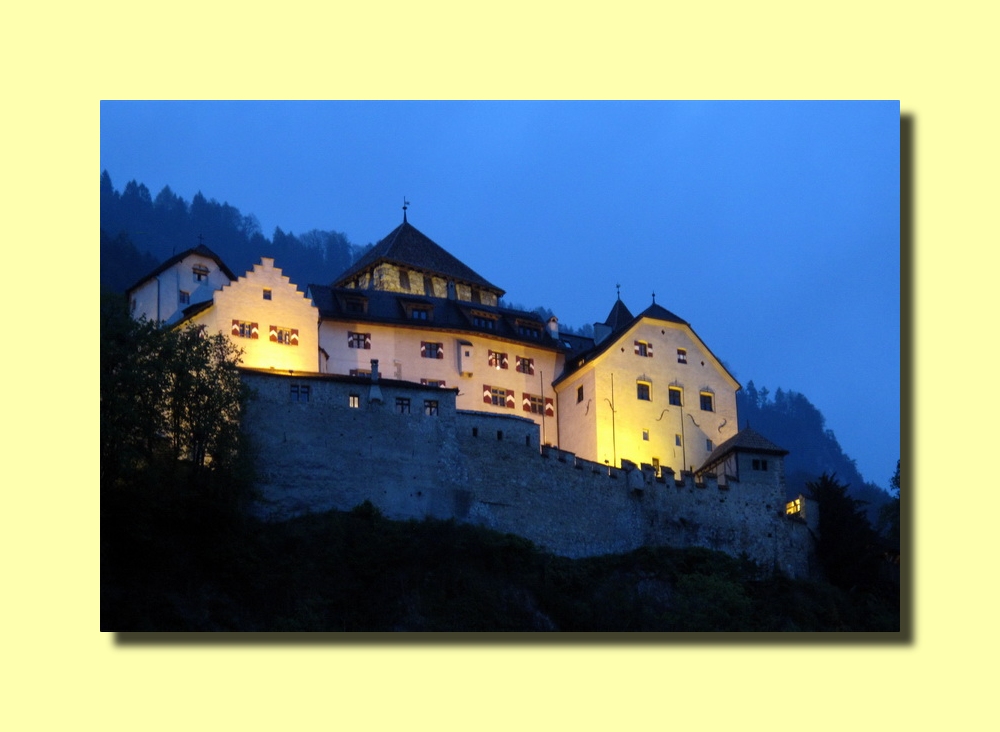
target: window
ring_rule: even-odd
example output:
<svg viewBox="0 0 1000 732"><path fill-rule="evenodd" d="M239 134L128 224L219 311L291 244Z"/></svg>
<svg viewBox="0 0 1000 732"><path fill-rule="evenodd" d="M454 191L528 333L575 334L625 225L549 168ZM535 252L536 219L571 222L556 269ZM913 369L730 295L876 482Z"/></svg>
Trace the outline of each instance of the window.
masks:
<svg viewBox="0 0 1000 732"><path fill-rule="evenodd" d="M291 402L309 402L310 390L309 385L299 384L292 384L290 387Z"/></svg>
<svg viewBox="0 0 1000 732"><path fill-rule="evenodd" d="M266 300L272 300L272 290L269 288L264 288L263 291L263 299Z"/></svg>
<svg viewBox="0 0 1000 732"><path fill-rule="evenodd" d="M524 394L522 400L524 411L525 411L535 414L545 414L545 399L541 396L530 394Z"/></svg>
<svg viewBox="0 0 1000 732"><path fill-rule="evenodd" d="M541 329L536 326L523 323L518 323L518 333L523 337L534 339L539 339L541 336Z"/></svg>
<svg viewBox="0 0 1000 732"><path fill-rule="evenodd" d="M271 325L269 328L269 338L271 342L285 345L298 346L298 330L279 326Z"/></svg>
<svg viewBox="0 0 1000 732"><path fill-rule="evenodd" d="M677 363L687 364L687 353L685 349L679 348L677 350Z"/></svg>
<svg viewBox="0 0 1000 732"><path fill-rule="evenodd" d="M475 327L491 330L495 330L496 326L496 319L477 315L473 315L473 323Z"/></svg>
<svg viewBox="0 0 1000 732"><path fill-rule="evenodd" d="M637 398L640 400L651 401L650 388L650 384L645 382L637 382Z"/></svg>
<svg viewBox="0 0 1000 732"><path fill-rule="evenodd" d="M360 396L356 394L349 394L349 407L356 409L360 407Z"/></svg>
<svg viewBox="0 0 1000 732"><path fill-rule="evenodd" d="M430 379L426 379L422 378L419 382L423 385L442 388L446 387L446 382L442 380Z"/></svg>
<svg viewBox="0 0 1000 732"><path fill-rule="evenodd" d="M423 277L424 288L425 294L429 296L434 296L433 283L431 277L427 276Z"/></svg>
<svg viewBox="0 0 1000 732"><path fill-rule="evenodd" d="M190 304L190 293L183 290L179 292L179 300L180 304L185 305Z"/></svg>
<svg viewBox="0 0 1000 732"><path fill-rule="evenodd" d="M192 267L194 281L198 282L203 281L206 279L209 273L209 269L205 265L197 264Z"/></svg>
<svg viewBox="0 0 1000 732"><path fill-rule="evenodd" d="M682 446L682 442L681 435L679 434L675 434L675 445L679 447Z"/></svg>
<svg viewBox="0 0 1000 732"><path fill-rule="evenodd" d="M752 469L758 471L767 471L768 469L767 460L757 459L752 459Z"/></svg>
<svg viewBox="0 0 1000 732"><path fill-rule="evenodd" d="M403 414L410 414L410 399L408 398L397 397L395 400L395 409L396 413Z"/></svg>
<svg viewBox="0 0 1000 732"><path fill-rule="evenodd" d="M682 406L682 389L675 387L669 387L668 393L669 397L668 400L670 405L678 406Z"/></svg>
<svg viewBox="0 0 1000 732"><path fill-rule="evenodd" d="M647 429L643 429L642 432L642 440L645 441L649 441L649 430Z"/></svg>
<svg viewBox="0 0 1000 732"><path fill-rule="evenodd" d="M652 357L652 344L646 341L634 341L634 354L643 357Z"/></svg>
<svg viewBox="0 0 1000 732"><path fill-rule="evenodd" d="M348 332L348 344L349 348L360 349L371 349L371 337L370 333L366 333Z"/></svg>
<svg viewBox="0 0 1000 732"><path fill-rule="evenodd" d="M258 324L250 322L237 320L233 320L231 333L233 337L252 339L258 339Z"/></svg>
<svg viewBox="0 0 1000 732"><path fill-rule="evenodd" d="M483 385L483 403L513 409L515 406L515 396L513 391L498 387L487 385Z"/></svg>
<svg viewBox="0 0 1000 732"><path fill-rule="evenodd" d="M706 439L706 451L710 453L711 453L714 448L714 445L711 439Z"/></svg>
<svg viewBox="0 0 1000 732"><path fill-rule="evenodd" d="M583 401L584 392L583 387L584 386L579 386L577 390L577 403L579 403Z"/></svg>
<svg viewBox="0 0 1000 732"><path fill-rule="evenodd" d="M791 501L786 503L786 515L793 515L800 514L803 510L803 499L801 496Z"/></svg>
<svg viewBox="0 0 1000 732"><path fill-rule="evenodd" d="M443 344L441 343L421 342L421 357L436 359L443 359Z"/></svg>
<svg viewBox="0 0 1000 732"><path fill-rule="evenodd" d="M424 414L427 416L437 416L439 412L439 405L438 401L434 400L424 400Z"/></svg>
<svg viewBox="0 0 1000 732"><path fill-rule="evenodd" d="M488 361L489 367L497 369L508 369L508 355L505 353L501 353L490 350L488 353Z"/></svg>
<svg viewBox="0 0 1000 732"><path fill-rule="evenodd" d="M409 273L403 270L399 270L399 277L400 287L405 290L409 291L411 289L410 284Z"/></svg>
<svg viewBox="0 0 1000 732"><path fill-rule="evenodd" d="M430 308L418 307L411 307L409 313L409 319L428 321L426 320L430 320L431 310Z"/></svg>
<svg viewBox="0 0 1000 732"><path fill-rule="evenodd" d="M516 370L521 373L529 375L534 375L534 370L533 359L524 357L516 356Z"/></svg>
<svg viewBox="0 0 1000 732"><path fill-rule="evenodd" d="M367 369L351 369L349 373L350 376L371 376L371 370Z"/></svg>
<svg viewBox="0 0 1000 732"><path fill-rule="evenodd" d="M714 395L703 391L700 395L700 408L704 411L714 411Z"/></svg>
<svg viewBox="0 0 1000 732"><path fill-rule="evenodd" d="M651 458L651 462L655 472L655 476L659 477L661 473L660 460L656 457Z"/></svg>
<svg viewBox="0 0 1000 732"><path fill-rule="evenodd" d="M354 314L362 314L366 313L367 306L367 302L365 299L354 297L345 298L344 303L346 312Z"/></svg>

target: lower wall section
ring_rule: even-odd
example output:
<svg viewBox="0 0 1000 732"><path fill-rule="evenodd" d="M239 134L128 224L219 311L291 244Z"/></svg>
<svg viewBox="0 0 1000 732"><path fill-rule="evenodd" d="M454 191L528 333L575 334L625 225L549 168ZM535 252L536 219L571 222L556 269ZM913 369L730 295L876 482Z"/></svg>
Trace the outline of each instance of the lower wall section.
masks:
<svg viewBox="0 0 1000 732"><path fill-rule="evenodd" d="M571 453L539 446L539 427L523 417L454 410L454 392L382 380L376 401L354 381L315 380L307 403L289 401L289 377L256 375L246 377L257 393L245 421L258 449L260 499L257 510L264 518L279 520L312 511L347 510L369 499L390 519L450 518L524 536L554 553L575 557L630 551L644 545L702 546L749 558L794 577L809 576L812 538L804 522L785 517L781 486L743 482L720 487L711 479L697 485L691 475L656 477L651 468L616 469L576 459ZM433 397L440 406L433 415L414 407L409 414L396 411L396 397L405 393L413 406ZM351 408L351 394L360 395L357 407Z"/></svg>

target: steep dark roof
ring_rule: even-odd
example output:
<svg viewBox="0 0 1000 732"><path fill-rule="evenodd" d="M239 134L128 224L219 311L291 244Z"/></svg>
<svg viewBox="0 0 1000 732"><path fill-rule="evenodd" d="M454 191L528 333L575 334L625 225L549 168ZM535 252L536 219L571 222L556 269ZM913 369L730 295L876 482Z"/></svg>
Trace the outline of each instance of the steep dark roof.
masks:
<svg viewBox="0 0 1000 732"><path fill-rule="evenodd" d="M232 281L236 280L237 276L227 267L220 257L206 246L199 244L198 246L184 251L179 254L173 256L164 262L151 272L145 275L130 286L126 291L128 293L148 280L155 277L192 254L209 258L216 262L222 272Z"/></svg>
<svg viewBox="0 0 1000 732"><path fill-rule="evenodd" d="M752 429L747 427L714 449L698 472L705 472L721 462L731 453L748 452L778 455L787 455L788 451L776 445Z"/></svg>
<svg viewBox="0 0 1000 732"><path fill-rule="evenodd" d="M306 290L319 311L321 320L364 322L473 334L503 339L561 351L570 350L565 341L554 339L537 313L497 307L457 300L385 291L333 287L311 283ZM430 317L426 320L415 320L408 317L408 308L431 308ZM539 336L533 339L518 329L529 325ZM493 323L492 329L477 325L476 318ZM363 312L350 309L351 302L363 305Z"/></svg>
<svg viewBox="0 0 1000 732"><path fill-rule="evenodd" d="M619 298L613 307L604 323L611 328L613 333L625 327L635 319L632 314Z"/></svg>
<svg viewBox="0 0 1000 732"><path fill-rule="evenodd" d="M405 221L379 242L335 281L334 286L342 286L358 274L381 262L407 266L415 270L438 274L446 278L489 289L503 295L504 291L489 282L410 224Z"/></svg>

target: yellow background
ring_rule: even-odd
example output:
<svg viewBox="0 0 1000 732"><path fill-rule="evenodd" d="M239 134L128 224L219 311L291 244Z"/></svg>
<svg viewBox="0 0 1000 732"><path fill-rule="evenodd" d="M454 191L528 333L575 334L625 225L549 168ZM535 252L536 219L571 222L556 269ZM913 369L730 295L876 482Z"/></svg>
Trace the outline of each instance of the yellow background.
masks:
<svg viewBox="0 0 1000 732"><path fill-rule="evenodd" d="M755 728L790 729L983 728L991 717L996 641L992 559L998 552L984 520L997 516L991 464L994 415L993 280L997 234L983 225L997 204L993 103L996 19L982 15L983 3L951 2L932 15L912 3L684 3L684 9L624 1L589 9L584 3L381 2L341 11L293 1L255 10L245 3L51 3L5 10L3 54L6 343L4 347L4 672L0 720L6 729L373 729L400 728L523 729ZM908 633L902 642L838 636L805 641L618 638L541 644L528 639L347 642L118 644L114 635L99 633L97 400L98 162L99 99L137 97L486 98L889 98L915 117L915 236L911 262L916 303L908 313L918 328L902 359L913 368L904 395L925 400L913 406L912 466L903 479L912 502L914 583ZM934 384L955 382L956 369L963 374L964 393L945 398Z"/></svg>

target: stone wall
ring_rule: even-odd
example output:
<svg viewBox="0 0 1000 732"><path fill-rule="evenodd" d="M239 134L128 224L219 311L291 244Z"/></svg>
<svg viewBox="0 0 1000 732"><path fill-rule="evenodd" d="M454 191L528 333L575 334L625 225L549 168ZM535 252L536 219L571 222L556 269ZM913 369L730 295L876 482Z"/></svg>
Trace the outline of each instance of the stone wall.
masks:
<svg viewBox="0 0 1000 732"><path fill-rule="evenodd" d="M455 410L455 391L384 379L377 382L380 399L373 401L369 379L334 376L309 378L309 402L290 401L291 386L305 381L276 374L246 372L246 378L257 394L246 420L258 450L262 498L257 508L264 518L282 519L310 511L347 510L369 499L391 519L452 518L523 536L552 552L574 557L629 551L644 545L703 546L738 556L743 553L767 567L776 567L792 577L808 576L812 539L803 521L785 517L779 465L766 472L741 471L742 480L720 487L711 476L699 484L689 472L676 477L667 469L658 477L652 466L624 463L622 470L587 461L556 448L540 447L538 424L524 417ZM410 413L398 413L396 399L409 399ZM439 404L435 414L426 414L422 404L429 399ZM359 406L350 407L352 394Z"/></svg>

